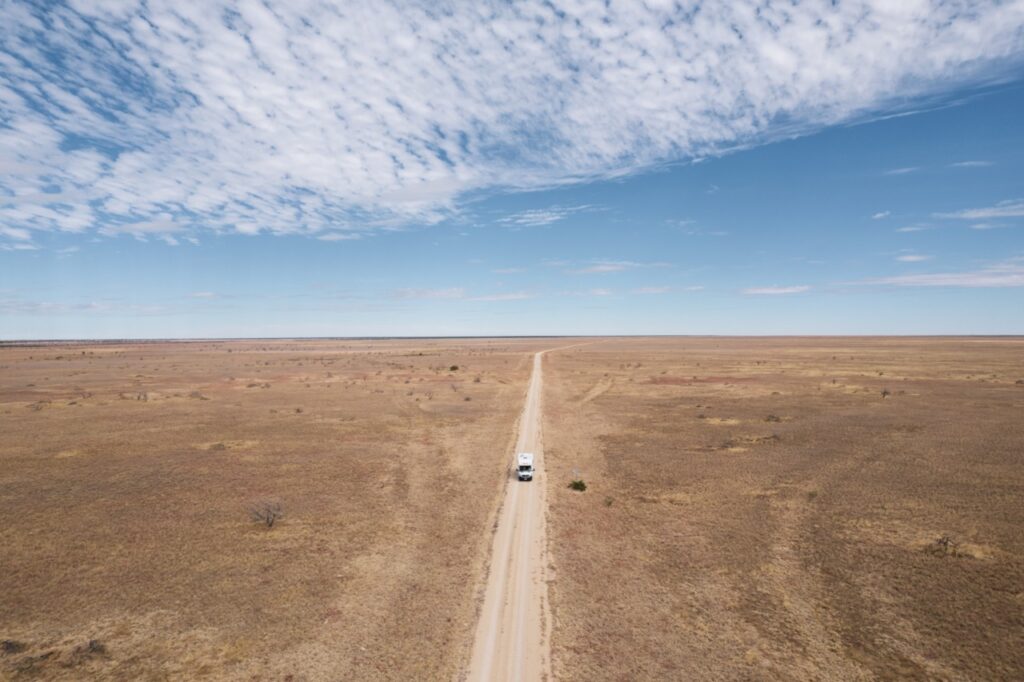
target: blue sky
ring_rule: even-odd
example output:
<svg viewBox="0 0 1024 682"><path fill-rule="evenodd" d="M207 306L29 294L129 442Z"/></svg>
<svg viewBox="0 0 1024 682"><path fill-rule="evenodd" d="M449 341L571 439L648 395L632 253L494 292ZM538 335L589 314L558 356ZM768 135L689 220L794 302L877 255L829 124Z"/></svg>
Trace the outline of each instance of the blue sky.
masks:
<svg viewBox="0 0 1024 682"><path fill-rule="evenodd" d="M657 3L602 7L570 3L475 6L436 16L422 6L329 4L210 3L186 10L155 2L141 8L82 2L46 7L7 2L0 37L0 338L589 334L1024 334L1024 82L1018 76L1024 51L1024 3L934 2L858 3L711 7Z"/></svg>

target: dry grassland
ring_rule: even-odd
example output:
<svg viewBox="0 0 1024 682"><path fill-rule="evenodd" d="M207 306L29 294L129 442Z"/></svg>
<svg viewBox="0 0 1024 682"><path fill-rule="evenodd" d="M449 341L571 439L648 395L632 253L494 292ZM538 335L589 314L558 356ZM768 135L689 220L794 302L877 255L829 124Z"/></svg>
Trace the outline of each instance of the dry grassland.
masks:
<svg viewBox="0 0 1024 682"><path fill-rule="evenodd" d="M556 678L567 680L712 679L889 679L1024 680L1024 339L717 339L612 340L548 355L545 376L545 448L549 479L549 541L555 565L551 594L555 621L553 652ZM589 487L582 494L566 488L575 467Z"/></svg>
<svg viewBox="0 0 1024 682"><path fill-rule="evenodd" d="M290 342L177 343L0 348L0 577L0 679L450 679L469 652L478 587L533 352L543 341L492 341ZM263 500L281 503L285 517L269 529L250 520L248 507Z"/></svg>

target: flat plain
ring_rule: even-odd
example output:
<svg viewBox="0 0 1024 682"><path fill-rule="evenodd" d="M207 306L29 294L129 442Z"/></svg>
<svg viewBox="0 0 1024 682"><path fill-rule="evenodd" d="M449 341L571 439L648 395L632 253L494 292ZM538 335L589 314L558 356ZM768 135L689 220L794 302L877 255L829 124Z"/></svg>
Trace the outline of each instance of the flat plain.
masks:
<svg viewBox="0 0 1024 682"><path fill-rule="evenodd" d="M544 341L394 341L273 341L57 345L0 348L0 577L0 679L452 679L468 656L493 523L534 352ZM280 504L284 517L269 528L250 519L250 507L263 502Z"/></svg>
<svg viewBox="0 0 1024 682"><path fill-rule="evenodd" d="M575 343L562 339L500 340L280 341L49 345L0 348L0 642L0 679L452 680L466 672L489 553L534 352ZM554 678L563 680L716 679L1023 679L1024 664L1024 340L1004 338L625 338L593 340L545 355L542 409ZM271 529L249 517L259 502L279 503L284 515ZM574 476L587 482L584 493L566 487Z"/></svg>
<svg viewBox="0 0 1024 682"><path fill-rule="evenodd" d="M613 339L546 356L544 427L549 486L549 547L554 578L549 589L554 617L553 674L560 680L714 679L890 679L997 680L1024 679L1024 340L1017 338L690 338ZM588 485L584 493L565 487L577 475Z"/></svg>

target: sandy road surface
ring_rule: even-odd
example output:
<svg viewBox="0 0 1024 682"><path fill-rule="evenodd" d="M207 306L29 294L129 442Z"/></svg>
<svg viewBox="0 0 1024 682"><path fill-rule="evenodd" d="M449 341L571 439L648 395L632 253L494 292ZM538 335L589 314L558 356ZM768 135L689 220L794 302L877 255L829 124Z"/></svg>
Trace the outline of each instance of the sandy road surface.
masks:
<svg viewBox="0 0 1024 682"><path fill-rule="evenodd" d="M513 680L529 681L550 679L549 635L551 622L547 603L545 517L546 506L543 450L540 428L543 351L536 354L523 412L520 418L516 452L532 452L535 456L535 476L533 482L518 482L511 469L492 547L491 561L482 610L475 636L468 676L471 681Z"/></svg>

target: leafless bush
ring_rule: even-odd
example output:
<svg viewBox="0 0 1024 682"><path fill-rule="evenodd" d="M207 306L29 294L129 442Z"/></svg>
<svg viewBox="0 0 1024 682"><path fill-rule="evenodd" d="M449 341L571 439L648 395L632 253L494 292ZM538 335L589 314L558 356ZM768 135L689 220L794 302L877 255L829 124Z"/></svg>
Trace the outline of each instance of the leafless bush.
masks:
<svg viewBox="0 0 1024 682"><path fill-rule="evenodd" d="M75 647L72 653L76 656L82 658L93 656L102 656L107 654L107 647L100 641L95 639L91 639L84 644Z"/></svg>
<svg viewBox="0 0 1024 682"><path fill-rule="evenodd" d="M951 539L949 535L945 535L925 547L925 551L930 554L937 556L950 556L957 557L962 555L959 549L959 544Z"/></svg>
<svg viewBox="0 0 1024 682"><path fill-rule="evenodd" d="M6 654L20 653L27 648L24 643L10 639L4 639L0 644L0 651Z"/></svg>
<svg viewBox="0 0 1024 682"><path fill-rule="evenodd" d="M272 528L274 524L284 516L282 506L278 501L262 500L253 504L250 508L250 516L253 521L264 525L268 528Z"/></svg>
<svg viewBox="0 0 1024 682"><path fill-rule="evenodd" d="M888 389L884 389L881 391L881 395L883 399L887 398L891 393Z"/></svg>

